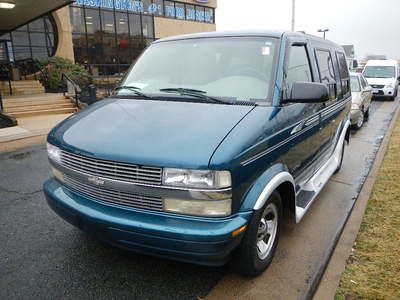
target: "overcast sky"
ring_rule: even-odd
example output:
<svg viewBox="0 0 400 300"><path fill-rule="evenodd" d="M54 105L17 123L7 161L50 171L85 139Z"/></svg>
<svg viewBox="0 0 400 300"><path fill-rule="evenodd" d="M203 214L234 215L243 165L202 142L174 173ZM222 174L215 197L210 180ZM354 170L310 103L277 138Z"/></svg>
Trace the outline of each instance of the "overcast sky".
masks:
<svg viewBox="0 0 400 300"><path fill-rule="evenodd" d="M296 0L296 26L295 30L304 31L311 34L322 35L316 31L320 28L329 28L330 30L327 34L327 38L339 44L354 44L357 58L363 58L368 54L385 54L390 58L400 59L400 0ZM291 10L292 0L218 0L218 7L216 15L217 30L259 29L290 30L291 24Z"/></svg>

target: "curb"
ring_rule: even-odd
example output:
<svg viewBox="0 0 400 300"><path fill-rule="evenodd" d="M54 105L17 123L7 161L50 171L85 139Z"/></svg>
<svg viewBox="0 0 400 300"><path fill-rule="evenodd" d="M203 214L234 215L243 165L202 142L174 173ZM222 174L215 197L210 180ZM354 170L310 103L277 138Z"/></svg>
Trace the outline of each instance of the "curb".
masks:
<svg viewBox="0 0 400 300"><path fill-rule="evenodd" d="M348 255L336 255L338 245L347 249L350 255L352 246L358 234L359 228L361 224L363 215L375 182L376 177L387 150L393 129L400 112L400 104L398 103L388 128L382 141L379 146L374 158L373 164L363 182L361 189L346 216L343 223L338 228L335 237L332 241L332 243L321 262L318 270L310 280L309 288L304 295L303 299L318 299L319 297L314 297L316 293L319 289L323 290L327 290L323 285L322 279L325 275L331 263L340 264L343 265L343 269L340 274L344 271L344 269ZM349 247L347 245L342 245L344 236L342 234L346 230L350 223L358 229L354 232L347 233L347 237L351 238L352 242ZM355 209L362 214L360 219L353 220L353 213ZM332 280L336 281L336 287L338 287L340 279L340 275L339 278L326 278L326 281ZM334 294L330 296L330 299L334 299Z"/></svg>

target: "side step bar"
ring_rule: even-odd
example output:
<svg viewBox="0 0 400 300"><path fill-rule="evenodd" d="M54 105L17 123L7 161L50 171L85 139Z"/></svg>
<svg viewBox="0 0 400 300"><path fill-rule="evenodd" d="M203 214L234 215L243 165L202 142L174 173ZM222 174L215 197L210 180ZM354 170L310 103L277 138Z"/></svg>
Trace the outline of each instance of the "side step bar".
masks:
<svg viewBox="0 0 400 300"><path fill-rule="evenodd" d="M319 193L334 173L340 164L342 148L345 141L347 130L350 125L350 121L347 121L344 126L341 133L337 144L332 156L330 158L301 188L297 195L296 200L296 223L300 222L303 217L314 201Z"/></svg>

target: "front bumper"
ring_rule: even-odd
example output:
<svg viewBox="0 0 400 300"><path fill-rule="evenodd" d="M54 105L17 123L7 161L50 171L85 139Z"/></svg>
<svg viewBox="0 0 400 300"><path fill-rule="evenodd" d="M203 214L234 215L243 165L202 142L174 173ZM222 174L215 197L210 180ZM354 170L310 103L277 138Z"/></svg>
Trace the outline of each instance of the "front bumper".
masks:
<svg viewBox="0 0 400 300"><path fill-rule="evenodd" d="M393 97L395 94L395 88L383 88L381 89L373 89L372 96L375 97Z"/></svg>
<svg viewBox="0 0 400 300"><path fill-rule="evenodd" d="M43 187L47 202L54 211L65 220L84 231L94 235L101 240L122 248L139 252L197 264L215 266L223 265L228 261L232 252L241 240L243 233L236 237L232 237L232 232L248 223L252 215L252 211L241 213L225 218L204 218L173 215L161 212L156 212L127 208L109 204L104 204L93 199L89 199L80 194L71 191L54 179L48 179Z"/></svg>

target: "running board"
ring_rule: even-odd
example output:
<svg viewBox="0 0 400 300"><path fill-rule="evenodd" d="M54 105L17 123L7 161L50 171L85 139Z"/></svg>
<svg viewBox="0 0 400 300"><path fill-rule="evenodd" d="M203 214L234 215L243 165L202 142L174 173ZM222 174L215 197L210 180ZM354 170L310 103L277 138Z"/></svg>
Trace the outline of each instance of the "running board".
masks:
<svg viewBox="0 0 400 300"><path fill-rule="evenodd" d="M337 169L340 163L342 147L345 140L346 133L349 125L349 121L347 121L343 129L338 142L334 151L332 155L328 161L303 185L297 194L296 199L296 223L299 223L311 205L317 197L319 193L323 188Z"/></svg>

